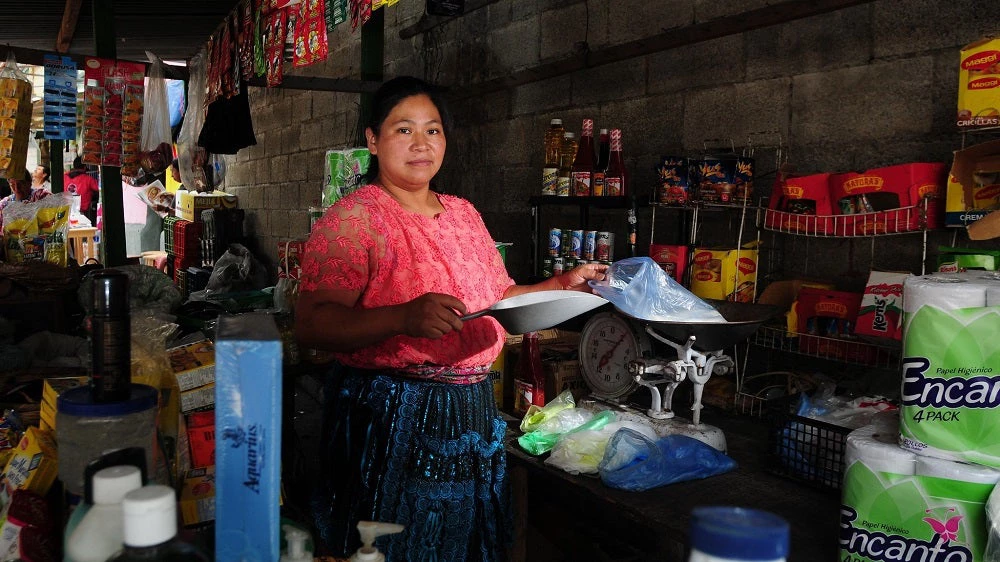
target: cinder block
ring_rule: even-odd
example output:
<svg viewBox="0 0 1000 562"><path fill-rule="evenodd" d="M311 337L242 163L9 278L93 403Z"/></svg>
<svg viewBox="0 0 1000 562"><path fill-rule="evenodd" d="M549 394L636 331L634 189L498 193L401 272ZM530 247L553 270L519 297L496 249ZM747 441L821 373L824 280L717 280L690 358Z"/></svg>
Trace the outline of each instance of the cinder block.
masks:
<svg viewBox="0 0 1000 562"><path fill-rule="evenodd" d="M298 122L293 125L281 128L279 133L281 145L281 150L282 154L286 154L298 152L300 148L299 143L300 142L301 126Z"/></svg>
<svg viewBox="0 0 1000 562"><path fill-rule="evenodd" d="M308 211L296 209L296 210L289 211L289 237L293 239L302 239L307 237L309 233L309 218Z"/></svg>
<svg viewBox="0 0 1000 562"><path fill-rule="evenodd" d="M244 193L239 196L239 201L244 202L243 207L253 209L260 208L263 204L263 198L264 188L254 184L247 188Z"/></svg>
<svg viewBox="0 0 1000 562"><path fill-rule="evenodd" d="M733 139L737 146L741 145L749 133L775 130L781 132L783 138L788 138L789 117L788 106L790 94L790 79L778 79L721 86L686 92L684 107L684 147L689 150L702 150L704 141L711 139Z"/></svg>
<svg viewBox="0 0 1000 562"><path fill-rule="evenodd" d="M272 157L281 153L281 143L280 130L276 127L270 131L270 132L263 141L264 147L264 153L266 158Z"/></svg>
<svg viewBox="0 0 1000 562"><path fill-rule="evenodd" d="M549 111L570 106L572 80L569 74L526 84L515 88L512 93L511 114L518 115L534 113L540 111Z"/></svg>
<svg viewBox="0 0 1000 562"><path fill-rule="evenodd" d="M867 63L870 58L870 5L862 5L749 32L746 37L746 80L752 80L782 76L790 76Z"/></svg>
<svg viewBox="0 0 1000 562"><path fill-rule="evenodd" d="M309 207L320 205L322 192L321 185L303 181L298 183L298 203L297 208L308 210Z"/></svg>
<svg viewBox="0 0 1000 562"><path fill-rule="evenodd" d="M300 151L289 155L288 159L287 180L295 182L301 182L306 180L307 176L307 167L316 164L308 160L309 153Z"/></svg>
<svg viewBox="0 0 1000 562"><path fill-rule="evenodd" d="M693 5L695 21L701 23L725 16L732 16L744 13L748 11L765 7L773 3L773 0L728 0L724 2L720 2L717 0L694 0Z"/></svg>
<svg viewBox="0 0 1000 562"><path fill-rule="evenodd" d="M699 87L737 82L744 80L744 39L742 35L733 35L725 37L655 53L648 56L648 93L675 92Z"/></svg>
<svg viewBox="0 0 1000 562"><path fill-rule="evenodd" d="M514 21L532 17L536 17L539 13L538 0L511 0L511 19Z"/></svg>
<svg viewBox="0 0 1000 562"><path fill-rule="evenodd" d="M628 158L646 151L660 155L670 154L668 147L681 145L682 139L684 109L683 94L676 93L618 101L612 101L601 105L600 112L595 123L595 129L605 128L609 129L618 128L622 129L623 154Z"/></svg>
<svg viewBox="0 0 1000 562"><path fill-rule="evenodd" d="M574 73L572 77L572 100L574 105L580 106L614 100L626 99L642 95L646 92L646 57L642 57L616 63L608 64Z"/></svg>
<svg viewBox="0 0 1000 562"><path fill-rule="evenodd" d="M489 139L485 143L485 154L487 162L500 163L507 165L527 165L530 161L532 152L541 151L543 137L538 137L538 142L531 142L535 138L531 135L534 118L525 116L512 119L507 121L491 123L484 126L483 139Z"/></svg>
<svg viewBox="0 0 1000 562"><path fill-rule="evenodd" d="M506 73L506 71L517 70L537 64L539 59L539 48L538 41L534 39L539 36L539 20L534 18L513 22L503 27L493 29L488 36L488 44L495 57L500 73Z"/></svg>
<svg viewBox="0 0 1000 562"><path fill-rule="evenodd" d="M325 156L326 148L321 149L314 149L300 153L299 159L300 165L306 167L307 176L306 181L313 183L318 186L324 179L324 172L323 159Z"/></svg>
<svg viewBox="0 0 1000 562"><path fill-rule="evenodd" d="M272 181L277 182L282 182L287 180L288 170L288 156L283 154L281 155L272 156L269 160Z"/></svg>
<svg viewBox="0 0 1000 562"><path fill-rule="evenodd" d="M568 6L542 11L540 15L540 29L545 31L540 34L539 56L541 60L564 58L574 53L576 43L583 40L581 30L586 29L586 3L579 2Z"/></svg>
<svg viewBox="0 0 1000 562"><path fill-rule="evenodd" d="M905 138L930 132L932 111L931 84L933 77L933 57L925 56L795 77L792 90L792 134L796 142L834 141L846 145L872 138Z"/></svg>
<svg viewBox="0 0 1000 562"><path fill-rule="evenodd" d="M692 0L676 0L669 2L651 2L647 0L616 0L613 7L608 14L609 42L613 44L619 44L657 35L669 29L690 25L694 18L694 9Z"/></svg>
<svg viewBox="0 0 1000 562"><path fill-rule="evenodd" d="M512 19L512 0L500 0L500 1L487 5L486 9L487 15L487 25L491 34L510 24Z"/></svg>
<svg viewBox="0 0 1000 562"><path fill-rule="evenodd" d="M873 16L871 33L874 47L874 57L878 59L907 54L921 54L933 49L950 49L955 51L955 65L959 64L958 47L989 34L995 34L1000 17L1000 3L977 0L957 0L945 3L932 0L899 0L892 2L874 2L871 7Z"/></svg>
<svg viewBox="0 0 1000 562"><path fill-rule="evenodd" d="M335 92L315 91L311 93L312 100L311 109L311 118L315 119L334 114L337 110L337 95Z"/></svg>
<svg viewBox="0 0 1000 562"><path fill-rule="evenodd" d="M269 210L277 210L283 208L282 199L282 194L278 184L271 184L265 187L264 198L265 208Z"/></svg>
<svg viewBox="0 0 1000 562"><path fill-rule="evenodd" d="M255 183L266 185L271 179L269 162L267 158L262 158L252 162L251 164L255 179Z"/></svg>
<svg viewBox="0 0 1000 562"><path fill-rule="evenodd" d="M610 3L605 0L586 0L588 21L586 32L586 40L590 49L593 50L609 45L612 41L612 29L610 25L610 17L609 13L611 10ZM623 34L620 29L614 29L614 36L628 35L627 33ZM618 9L616 4L614 10Z"/></svg>
<svg viewBox="0 0 1000 562"><path fill-rule="evenodd" d="M277 210L271 209L266 212L269 214L268 232L271 237L282 239L289 237L290 211L282 209Z"/></svg>
<svg viewBox="0 0 1000 562"><path fill-rule="evenodd" d="M327 142L329 135L333 130L332 126L336 120L336 116L328 116L322 118L316 119L311 122L303 123L300 130L299 149L304 150L313 149L324 146Z"/></svg>

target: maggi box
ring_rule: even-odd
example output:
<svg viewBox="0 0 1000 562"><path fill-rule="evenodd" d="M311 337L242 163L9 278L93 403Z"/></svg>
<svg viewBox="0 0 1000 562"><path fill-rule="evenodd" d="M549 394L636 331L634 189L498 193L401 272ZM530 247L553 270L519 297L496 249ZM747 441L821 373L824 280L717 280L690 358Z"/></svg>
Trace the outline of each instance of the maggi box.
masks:
<svg viewBox="0 0 1000 562"><path fill-rule="evenodd" d="M835 174L830 181L831 195L837 214L850 215L836 219L834 234L841 236L854 236L906 232L927 228L938 228L943 225L940 199L945 191L946 180L945 165L941 163L909 163L867 170L863 172ZM926 206L921 205L926 200Z"/></svg>
<svg viewBox="0 0 1000 562"><path fill-rule="evenodd" d="M1000 38L986 38L967 45L961 51L959 76L957 126L961 128L993 127L1000 125Z"/></svg>
<svg viewBox="0 0 1000 562"><path fill-rule="evenodd" d="M758 252L753 243L741 249L727 250L695 249L691 267L690 291L701 298L742 302L753 302L755 295L757 275Z"/></svg>
<svg viewBox="0 0 1000 562"><path fill-rule="evenodd" d="M955 152L951 169L948 177L945 219L947 226L965 226L978 220L993 210L1000 209L1000 139L979 144Z"/></svg>
<svg viewBox="0 0 1000 562"><path fill-rule="evenodd" d="M832 174L823 173L804 176L788 177L776 183L769 201L769 208L765 215L765 227L774 230L812 234L830 234L834 228L834 222L831 217L834 213L830 198L830 179Z"/></svg>
<svg viewBox="0 0 1000 562"><path fill-rule="evenodd" d="M216 560L240 560L248 557L263 560L278 560L280 535L280 488L282 397L282 342L273 316L261 313L249 313L237 315L220 315L217 326L215 403L216 441Z"/></svg>
<svg viewBox="0 0 1000 562"><path fill-rule="evenodd" d="M870 362L871 348L849 341L853 336L863 294L810 288L802 288L799 293L795 308L798 325L799 341L800 350L808 354L855 362L866 363Z"/></svg>

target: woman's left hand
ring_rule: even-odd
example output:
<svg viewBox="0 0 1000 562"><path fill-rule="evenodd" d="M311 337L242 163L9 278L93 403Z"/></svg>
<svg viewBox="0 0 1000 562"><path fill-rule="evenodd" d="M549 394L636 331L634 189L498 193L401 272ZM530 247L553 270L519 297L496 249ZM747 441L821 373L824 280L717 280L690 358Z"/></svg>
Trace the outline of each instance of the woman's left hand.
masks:
<svg viewBox="0 0 1000 562"><path fill-rule="evenodd" d="M587 281L592 280L597 280L599 281L604 279L609 266L605 264L585 264L576 267L558 277L557 279L564 289L590 292L590 288Z"/></svg>

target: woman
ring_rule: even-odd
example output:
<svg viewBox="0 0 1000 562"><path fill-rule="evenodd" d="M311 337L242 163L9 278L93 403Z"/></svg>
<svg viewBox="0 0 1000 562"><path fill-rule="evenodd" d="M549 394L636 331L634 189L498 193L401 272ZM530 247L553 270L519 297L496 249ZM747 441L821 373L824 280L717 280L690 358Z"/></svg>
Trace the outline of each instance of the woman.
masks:
<svg viewBox="0 0 1000 562"><path fill-rule="evenodd" d="M430 182L442 165L450 118L436 90L416 78L400 77L385 83L374 96L372 117L365 134L372 159L369 175L374 181L336 203L315 225L302 262L303 280L297 307L297 334L302 345L334 351L339 364L328 388L324 436L324 481L313 505L320 539L338 556L349 555L359 544L355 527L358 519L402 523L407 529L378 543L388 560L499 560L505 558L510 525L503 441L505 426L496 409L487 372L505 342L503 329L489 316L462 323L459 316L521 293L550 289L588 290L586 280L602 278L607 267L589 264L534 286L518 286L511 280L478 212L466 200L430 191Z"/></svg>
<svg viewBox="0 0 1000 562"><path fill-rule="evenodd" d="M51 193L50 170L48 166L38 165L31 174L32 186L33 189L40 189L45 191Z"/></svg>

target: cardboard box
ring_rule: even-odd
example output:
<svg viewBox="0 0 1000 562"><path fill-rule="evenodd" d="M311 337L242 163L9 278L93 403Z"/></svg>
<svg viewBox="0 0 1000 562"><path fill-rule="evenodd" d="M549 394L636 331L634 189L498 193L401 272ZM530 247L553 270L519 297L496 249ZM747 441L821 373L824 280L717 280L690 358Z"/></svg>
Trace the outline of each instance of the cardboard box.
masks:
<svg viewBox="0 0 1000 562"><path fill-rule="evenodd" d="M960 55L961 62L959 72L957 126L961 128L969 128L992 127L1000 125L1000 38L986 38L969 44L962 48Z"/></svg>
<svg viewBox="0 0 1000 562"><path fill-rule="evenodd" d="M176 207L175 213L179 218L194 222L201 222L201 212L208 209L227 209L238 208L238 196L221 191L214 191L210 193L200 193L188 191L179 193L175 203Z"/></svg>
<svg viewBox="0 0 1000 562"><path fill-rule="evenodd" d="M78 376L76 377L54 377L45 379L43 383L43 395L42 393L43 402L50 402L53 406L53 411L58 396L64 391L89 384L89 376Z"/></svg>
<svg viewBox="0 0 1000 562"><path fill-rule="evenodd" d="M954 152L954 158L948 178L945 215L946 226L966 226L980 219L993 210L1000 209L1000 139L979 144Z"/></svg>
<svg viewBox="0 0 1000 562"><path fill-rule="evenodd" d="M216 508L215 487L215 466L202 467L188 471L183 482L179 500L182 523L187 526L214 520Z"/></svg>
<svg viewBox="0 0 1000 562"><path fill-rule="evenodd" d="M203 340L197 342L169 349L168 354L172 368L180 391L182 392L212 383L215 378L215 351L214 344L209 340Z"/></svg>
<svg viewBox="0 0 1000 562"><path fill-rule="evenodd" d="M774 192L769 200L769 211L765 216L765 226L770 229L815 234L830 234L833 229L833 222L829 217L835 213L830 198L829 180L832 174L824 173L805 176L787 177L775 185Z"/></svg>
<svg viewBox="0 0 1000 562"><path fill-rule="evenodd" d="M700 248L695 249L691 267L690 291L701 298L741 302L753 302L756 289L758 250L752 248L756 243L746 245L743 249L719 250Z"/></svg>
<svg viewBox="0 0 1000 562"><path fill-rule="evenodd" d="M688 247L683 245L650 244L650 256L657 264L661 266L668 275L672 277L679 283L683 283L683 279L687 268L688 256Z"/></svg>
<svg viewBox="0 0 1000 562"><path fill-rule="evenodd" d="M847 216L836 218L834 234L841 236L852 236L906 232L943 226L940 200L946 189L945 165L940 163L909 163L869 170L859 173L834 174L831 179L831 198L835 205L835 213Z"/></svg>
<svg viewBox="0 0 1000 562"><path fill-rule="evenodd" d="M251 552L263 560L278 560L280 539L280 489L282 398L282 343L273 316L261 313L249 313L238 315L221 315L218 320L216 346L216 552L238 553Z"/></svg>
<svg viewBox="0 0 1000 562"><path fill-rule="evenodd" d="M214 383L213 383L185 391L180 393L180 412L187 413L200 408L204 408L214 404L216 397L216 386Z"/></svg>
<svg viewBox="0 0 1000 562"><path fill-rule="evenodd" d="M187 431L192 467L201 468L215 465L215 432L214 411L194 412L187 416Z"/></svg>
<svg viewBox="0 0 1000 562"><path fill-rule="evenodd" d="M0 493L0 505L7 505L15 489L27 489L44 496L48 492L58 473L58 461L56 445L52 434L35 427L28 427L5 468Z"/></svg>
<svg viewBox="0 0 1000 562"><path fill-rule="evenodd" d="M277 243L278 271L278 279L284 278L301 279L301 259L305 251L306 240L290 240Z"/></svg>

